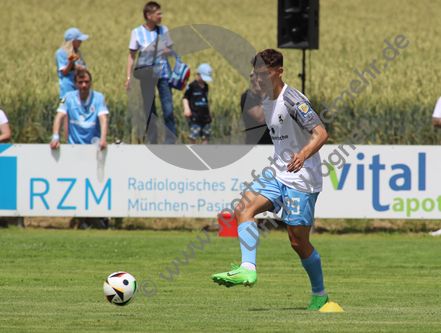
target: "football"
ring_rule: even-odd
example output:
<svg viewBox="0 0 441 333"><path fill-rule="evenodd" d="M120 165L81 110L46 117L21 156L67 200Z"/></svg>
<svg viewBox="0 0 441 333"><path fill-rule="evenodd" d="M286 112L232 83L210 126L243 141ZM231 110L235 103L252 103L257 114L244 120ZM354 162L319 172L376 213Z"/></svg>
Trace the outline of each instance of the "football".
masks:
<svg viewBox="0 0 441 333"><path fill-rule="evenodd" d="M138 287L136 279L129 273L122 271L111 273L105 281L103 287L106 298L110 303L119 306L124 306L129 304L136 296L138 291Z"/></svg>

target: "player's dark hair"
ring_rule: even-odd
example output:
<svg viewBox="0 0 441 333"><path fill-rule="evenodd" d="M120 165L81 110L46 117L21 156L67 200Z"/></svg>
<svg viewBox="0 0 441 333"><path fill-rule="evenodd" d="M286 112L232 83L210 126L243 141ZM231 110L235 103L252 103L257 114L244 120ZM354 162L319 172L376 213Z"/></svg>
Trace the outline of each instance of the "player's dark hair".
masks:
<svg viewBox="0 0 441 333"><path fill-rule="evenodd" d="M92 81L92 77L90 73L87 69L80 69L75 71L74 82L78 82L77 81L78 76L80 78L86 77L84 76L89 75L90 81Z"/></svg>
<svg viewBox="0 0 441 333"><path fill-rule="evenodd" d="M283 57L282 53L276 50L272 49L267 49L265 50L260 52L254 57L253 66L256 67L256 63L259 57L262 59L266 66L271 67L283 67Z"/></svg>
<svg viewBox="0 0 441 333"><path fill-rule="evenodd" d="M145 5L143 11L144 17L147 21L147 13L153 14L155 12L162 7L156 2L152 1L150 1Z"/></svg>

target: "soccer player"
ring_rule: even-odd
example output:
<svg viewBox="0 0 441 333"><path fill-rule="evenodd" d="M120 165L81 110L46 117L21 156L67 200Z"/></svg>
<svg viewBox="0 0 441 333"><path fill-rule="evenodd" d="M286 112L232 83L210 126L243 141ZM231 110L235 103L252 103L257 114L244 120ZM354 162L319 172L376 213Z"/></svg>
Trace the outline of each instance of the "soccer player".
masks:
<svg viewBox="0 0 441 333"><path fill-rule="evenodd" d="M322 189L322 182L319 151L327 139L327 133L320 119L312 109L309 101L302 93L282 82L283 66L283 55L274 49L267 49L257 54L254 60L254 71L261 90L267 92L261 103L266 123L270 130L275 152L270 167L255 180L249 190L242 195L241 202L234 208L242 255L242 263L240 267L232 264L232 271L212 275L214 282L229 287L239 285L252 286L257 282L256 263L256 255L259 236L254 216L265 211L277 211L282 208L282 219L286 223L291 246L301 259L302 264L308 275L312 286L312 297L307 310L319 310L329 299L325 291L320 256L309 240L310 229L313 225L315 204L319 193Z"/></svg>
<svg viewBox="0 0 441 333"><path fill-rule="evenodd" d="M67 114L69 120L68 141L69 144L91 144L93 138L98 138L101 151L107 147L106 135L107 137L107 117L108 111L103 94L95 91L91 90L92 78L90 73L86 69L82 69L75 72L75 83L78 90L68 92L61 101L53 126L53 138L50 144L52 149L56 149L60 147L59 137L59 133L61 122Z"/></svg>

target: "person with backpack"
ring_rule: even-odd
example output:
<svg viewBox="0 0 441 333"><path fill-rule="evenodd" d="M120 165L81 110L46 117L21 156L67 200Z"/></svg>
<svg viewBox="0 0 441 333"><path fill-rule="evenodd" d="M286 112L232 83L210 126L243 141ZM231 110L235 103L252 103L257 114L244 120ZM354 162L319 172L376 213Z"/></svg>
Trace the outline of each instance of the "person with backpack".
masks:
<svg viewBox="0 0 441 333"><path fill-rule="evenodd" d="M173 102L172 95L169 83L171 69L167 57L172 55L171 47L173 42L169 35L167 27L160 25L163 16L160 5L156 2L151 1L146 4L143 11L146 22L132 31L129 47L129 54L127 62L127 77L125 85L126 90L131 90L131 84L135 84L131 75L136 55L139 50L139 55L135 69L135 74L138 68L147 68L151 66L153 77L158 80L156 86L158 90L163 112L165 126L167 127L165 135L165 144L174 144L176 140L176 133L173 110ZM156 81L152 79L152 75L149 77L136 77L136 73L134 78L139 79L144 106L144 111L148 119L147 124L147 136L150 144L158 144L158 137L156 121L157 117L155 102L155 86L151 84Z"/></svg>

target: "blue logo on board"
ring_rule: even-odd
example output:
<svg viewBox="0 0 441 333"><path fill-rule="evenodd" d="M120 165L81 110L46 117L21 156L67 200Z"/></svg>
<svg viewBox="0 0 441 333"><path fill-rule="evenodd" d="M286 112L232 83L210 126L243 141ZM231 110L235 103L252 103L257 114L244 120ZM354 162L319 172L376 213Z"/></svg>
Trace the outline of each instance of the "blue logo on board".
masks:
<svg viewBox="0 0 441 333"><path fill-rule="evenodd" d="M0 156L0 210L17 210L17 157ZM0 154L12 146L12 144L0 144Z"/></svg>

